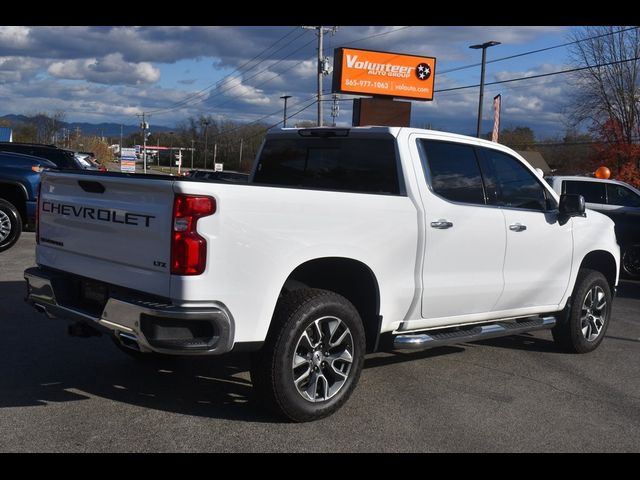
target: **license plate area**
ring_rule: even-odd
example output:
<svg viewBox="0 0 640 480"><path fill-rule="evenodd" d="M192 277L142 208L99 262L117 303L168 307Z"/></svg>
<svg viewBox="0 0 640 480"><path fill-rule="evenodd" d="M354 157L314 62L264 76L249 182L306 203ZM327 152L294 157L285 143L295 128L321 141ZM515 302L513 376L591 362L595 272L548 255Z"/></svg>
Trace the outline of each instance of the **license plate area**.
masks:
<svg viewBox="0 0 640 480"><path fill-rule="evenodd" d="M108 297L108 288L103 284L84 280L80 282L80 292L79 299L81 303L85 303L96 308L103 309Z"/></svg>

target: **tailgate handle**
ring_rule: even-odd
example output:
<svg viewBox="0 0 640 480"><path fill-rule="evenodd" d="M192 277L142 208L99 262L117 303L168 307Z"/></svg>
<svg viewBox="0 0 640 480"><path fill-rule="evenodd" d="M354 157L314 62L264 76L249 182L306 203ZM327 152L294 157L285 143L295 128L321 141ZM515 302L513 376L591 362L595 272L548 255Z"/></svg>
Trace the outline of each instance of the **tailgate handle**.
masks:
<svg viewBox="0 0 640 480"><path fill-rule="evenodd" d="M94 181L79 180L78 183L82 189L86 192L93 193L98 193L103 194L106 188L100 182Z"/></svg>

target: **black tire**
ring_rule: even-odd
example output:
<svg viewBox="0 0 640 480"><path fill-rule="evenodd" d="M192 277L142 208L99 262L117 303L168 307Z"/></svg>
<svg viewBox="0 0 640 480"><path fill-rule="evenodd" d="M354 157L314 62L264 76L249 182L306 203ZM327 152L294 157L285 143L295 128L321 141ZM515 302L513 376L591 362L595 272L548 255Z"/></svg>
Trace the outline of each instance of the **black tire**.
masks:
<svg viewBox="0 0 640 480"><path fill-rule="evenodd" d="M347 299L330 291L315 289L301 289L288 294L279 301L274 314L273 323L263 348L252 356L251 367L251 377L258 399L277 413L295 422L313 421L330 415L339 409L349 398L356 386L364 363L365 343L365 333L359 313ZM299 363L302 358L308 359L294 367L294 360Z"/></svg>
<svg viewBox="0 0 640 480"><path fill-rule="evenodd" d="M632 245L627 247L623 248L621 258L622 268L622 272L628 277L634 279L640 278L640 245Z"/></svg>
<svg viewBox="0 0 640 480"><path fill-rule="evenodd" d="M8 202L0 198L0 252L7 250L17 242L21 234L23 225L21 217L15 206Z"/></svg>
<svg viewBox="0 0 640 480"><path fill-rule="evenodd" d="M586 353L595 350L603 340L610 321L612 305L612 297L610 287L604 275L598 271L587 269L581 269L578 275L572 296L571 304L562 315L558 316L558 322L552 331L554 341L563 349L572 353Z"/></svg>

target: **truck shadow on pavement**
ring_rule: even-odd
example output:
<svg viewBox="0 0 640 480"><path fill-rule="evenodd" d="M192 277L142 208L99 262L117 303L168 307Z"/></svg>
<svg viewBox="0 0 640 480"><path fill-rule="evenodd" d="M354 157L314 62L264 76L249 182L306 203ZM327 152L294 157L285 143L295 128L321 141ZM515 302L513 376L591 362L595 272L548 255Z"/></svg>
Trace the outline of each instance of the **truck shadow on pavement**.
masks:
<svg viewBox="0 0 640 480"><path fill-rule="evenodd" d="M119 407L104 400L135 406L207 418L220 418L251 422L280 423L282 419L266 411L255 397L248 373L249 361L247 355L202 358L180 357L149 361L137 361L120 352L108 338L77 339L66 336L66 321L48 319L23 302L25 291L25 282L0 282L0 350L3 354L3 360L0 364L0 408L30 406L42 406L53 403L72 402L92 399L97 402L96 411L106 410L113 414ZM457 353L482 345L519 350L559 353L548 332L538 332L461 345L411 352L385 352L368 356L365 362L366 369ZM640 298L640 283L622 284L618 295L630 298Z"/></svg>
<svg viewBox="0 0 640 480"><path fill-rule="evenodd" d="M231 355L220 357L172 357L139 361L123 353L106 337L82 339L69 337L66 332L67 322L48 318L23 302L25 287L24 282L0 282L0 349L3 353L3 360L0 364L0 408L20 407L89 401L93 402L96 413L113 415L132 406L207 418L217 418L260 423L282 423L283 419L267 411L257 399L248 373L249 359L247 355ZM369 368L465 351L457 347L444 347L436 349L416 352L372 355L366 358L365 368Z"/></svg>
<svg viewBox="0 0 640 480"><path fill-rule="evenodd" d="M233 356L201 358L181 357L149 361L137 361L120 352L106 337L85 339L71 338L66 333L67 322L60 320L52 320L34 310L24 302L25 286L23 282L0 282L0 349L3 353L3 360L0 364L0 408L45 405L52 403L80 401L97 398L96 412L105 409L112 412L119 407L104 402L104 399L136 406L196 416L256 422L282 422L280 418L265 411L254 398L252 385L249 378L247 356Z"/></svg>

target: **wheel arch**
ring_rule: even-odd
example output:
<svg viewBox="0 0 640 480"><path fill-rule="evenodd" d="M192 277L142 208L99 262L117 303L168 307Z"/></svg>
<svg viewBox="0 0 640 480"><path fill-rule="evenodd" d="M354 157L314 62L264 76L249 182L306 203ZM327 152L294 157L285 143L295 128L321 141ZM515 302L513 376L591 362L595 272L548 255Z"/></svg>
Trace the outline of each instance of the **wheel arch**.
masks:
<svg viewBox="0 0 640 480"><path fill-rule="evenodd" d="M580 269L586 269L584 268L595 270L601 272L606 278L612 292L614 293L616 284L618 270L616 261L614 257L610 252L603 250L596 250L588 253L583 259L580 265Z"/></svg>
<svg viewBox="0 0 640 480"><path fill-rule="evenodd" d="M380 292L378 282L374 273L369 266L358 260L342 257L324 257L306 261L295 268L286 279L280 292L281 296L301 288L316 288L334 292L344 297L353 304L362 319L366 337L367 352L376 351L382 318L379 313L380 309Z"/></svg>
<svg viewBox="0 0 640 480"><path fill-rule="evenodd" d="M27 223L27 212L26 203L29 197L28 193L24 185L16 182L0 180L0 198L12 204L19 213L22 219L23 223Z"/></svg>

